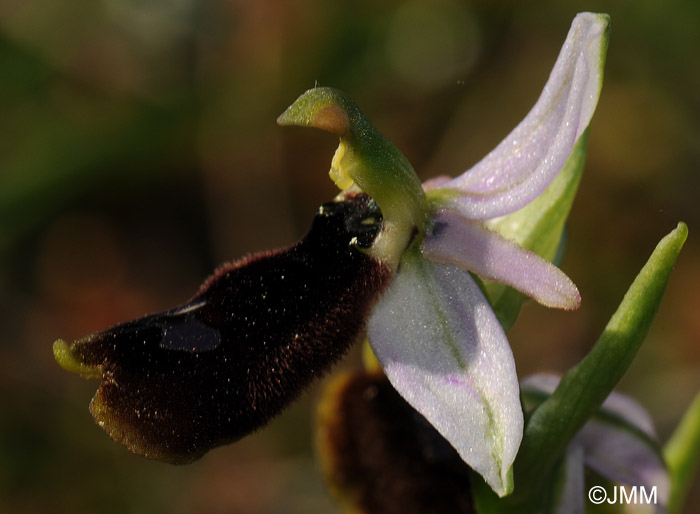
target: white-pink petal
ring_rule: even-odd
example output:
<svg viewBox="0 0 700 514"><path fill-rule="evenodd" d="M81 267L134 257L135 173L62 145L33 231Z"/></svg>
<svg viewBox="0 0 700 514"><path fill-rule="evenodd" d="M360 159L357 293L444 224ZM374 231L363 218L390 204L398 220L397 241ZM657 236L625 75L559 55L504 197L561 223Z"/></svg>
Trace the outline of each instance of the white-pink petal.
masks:
<svg viewBox="0 0 700 514"><path fill-rule="evenodd" d="M393 386L418 411L451 443L468 465L481 474L497 494L503 496L512 489L511 467L522 439L523 418L519 397L519 388L512 354L504 332L487 301L468 273L455 265L432 263L415 251L410 251L402 260L398 274L375 308L368 324L368 335L374 352Z"/></svg>
<svg viewBox="0 0 700 514"><path fill-rule="evenodd" d="M531 297L543 305L554 308L575 309L580 305L580 295L574 283L558 268L543 258L490 230L481 223L466 218L460 209L442 209L434 216L432 230L425 235L421 248L425 257L436 262L449 262L474 272L482 278L507 284Z"/></svg>
<svg viewBox="0 0 700 514"><path fill-rule="evenodd" d="M463 213L472 219L487 219L514 212L530 202L544 191L563 167L576 141L588 126L599 98L607 40L608 16L599 14L581 13L576 16L550 76L538 101L522 122L492 151L471 169L441 187L456 191L460 196L453 201L461 203Z"/></svg>

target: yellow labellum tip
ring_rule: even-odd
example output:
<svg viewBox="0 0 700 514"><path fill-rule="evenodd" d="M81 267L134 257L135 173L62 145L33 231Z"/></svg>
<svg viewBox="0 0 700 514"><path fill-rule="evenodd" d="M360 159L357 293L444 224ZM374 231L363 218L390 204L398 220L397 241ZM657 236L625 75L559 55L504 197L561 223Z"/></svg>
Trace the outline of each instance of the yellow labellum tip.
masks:
<svg viewBox="0 0 700 514"><path fill-rule="evenodd" d="M71 345L64 340L58 338L53 345L53 350L54 356L58 364L66 370L73 373L78 374L87 378L99 378L102 376L102 372L98 366L90 366L80 361L71 348Z"/></svg>

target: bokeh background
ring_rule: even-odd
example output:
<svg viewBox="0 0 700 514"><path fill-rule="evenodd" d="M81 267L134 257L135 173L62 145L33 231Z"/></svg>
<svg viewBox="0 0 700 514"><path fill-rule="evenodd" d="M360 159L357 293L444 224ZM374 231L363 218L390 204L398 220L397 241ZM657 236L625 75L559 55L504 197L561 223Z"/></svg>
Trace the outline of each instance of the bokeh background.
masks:
<svg viewBox="0 0 700 514"><path fill-rule="evenodd" d="M185 301L218 263L255 251L289 245L304 234L318 205L337 194L326 173L338 140L319 131L277 128L275 118L301 93L316 84L337 86L350 94L379 128L405 152L422 178L463 172L496 145L535 103L576 11L610 12L612 28L602 99L592 123L587 167L570 221L568 251L562 266L580 288L584 305L571 314L527 304L510 336L520 374L566 370L586 353L658 240L683 219L691 231L648 339L620 387L649 408L665 441L700 385L699 255L700 251L700 3L693 1L411 1L75 0L71 1L0 0L0 511L4 513L337 513L314 459L312 421L318 386L267 428L237 444L215 450L191 466L175 467L136 457L114 443L94 424L86 407L98 383L67 374L55 364L50 346L57 337L69 339ZM697 486L687 512L696 512L700 502ZM357 366L356 351L341 366Z"/></svg>

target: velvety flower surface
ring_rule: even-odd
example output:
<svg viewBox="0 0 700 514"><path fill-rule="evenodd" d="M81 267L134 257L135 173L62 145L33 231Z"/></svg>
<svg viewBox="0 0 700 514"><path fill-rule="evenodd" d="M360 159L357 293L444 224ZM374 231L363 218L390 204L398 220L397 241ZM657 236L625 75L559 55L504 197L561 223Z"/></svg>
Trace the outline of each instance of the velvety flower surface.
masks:
<svg viewBox="0 0 700 514"><path fill-rule="evenodd" d="M558 492L555 512L565 514L585 511L586 491L584 480L584 466L601 477L629 488L644 487L645 494L651 495L656 490L654 510L658 513L665 513L669 495L669 475L662 455L662 451L650 417L640 405L627 396L613 392L605 401L599 410L583 427L569 444L565 457L564 478ZM522 383L522 394L526 410L531 410L553 393L559 383L559 377L543 374L527 377ZM628 509L635 509L633 504Z"/></svg>
<svg viewBox="0 0 700 514"><path fill-rule="evenodd" d="M361 250L372 245L381 224L381 215L375 203L365 195L348 195L344 199L323 205L315 217L311 230L301 241L289 249L259 254L221 267L187 303L171 310L132 321L69 343L59 340L53 345L56 358L65 369L103 380L89 407L96 421L111 437L136 453L174 463L189 463L213 447L236 440L267 423L302 392L305 387L339 359L362 332L369 310L392 276L387 267Z"/></svg>
<svg viewBox="0 0 700 514"><path fill-rule="evenodd" d="M318 87L302 95L277 121L281 123L320 127L340 136L340 145L331 165L331 177L341 189L358 188L373 197L383 211L384 224L371 253L398 272L373 311L368 324L368 335L373 351L395 389L453 445L463 459L501 496L512 490L511 468L523 434L523 417L519 399L519 388L511 351L501 324L469 272L507 284L549 307L575 309L580 301L579 293L569 278L551 263L488 228L485 221L516 212L540 196L556 178L588 126L599 96L607 41L608 16L582 12L575 19L539 100L523 121L482 161L455 179L440 177L421 186L405 157L370 124L355 105L339 91Z"/></svg>

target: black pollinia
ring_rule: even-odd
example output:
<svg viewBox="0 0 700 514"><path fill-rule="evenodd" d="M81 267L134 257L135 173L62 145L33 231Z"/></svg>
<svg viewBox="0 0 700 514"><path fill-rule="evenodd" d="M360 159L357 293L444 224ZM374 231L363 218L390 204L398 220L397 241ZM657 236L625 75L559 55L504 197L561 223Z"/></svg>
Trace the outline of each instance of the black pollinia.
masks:
<svg viewBox="0 0 700 514"><path fill-rule="evenodd" d="M361 250L370 248L382 227L381 211L369 197L360 193L322 206L316 214L310 231L299 243L285 250L261 253L221 267L201 287L197 294L183 305L169 311L140 318L88 336L69 345L59 341L68 357L56 358L65 366L88 375L102 375L102 382L89 407L97 422L117 441L136 453L168 462L186 463L196 459L213 447L235 441L267 423L342 356L361 334L371 307L392 278L391 270Z"/></svg>

